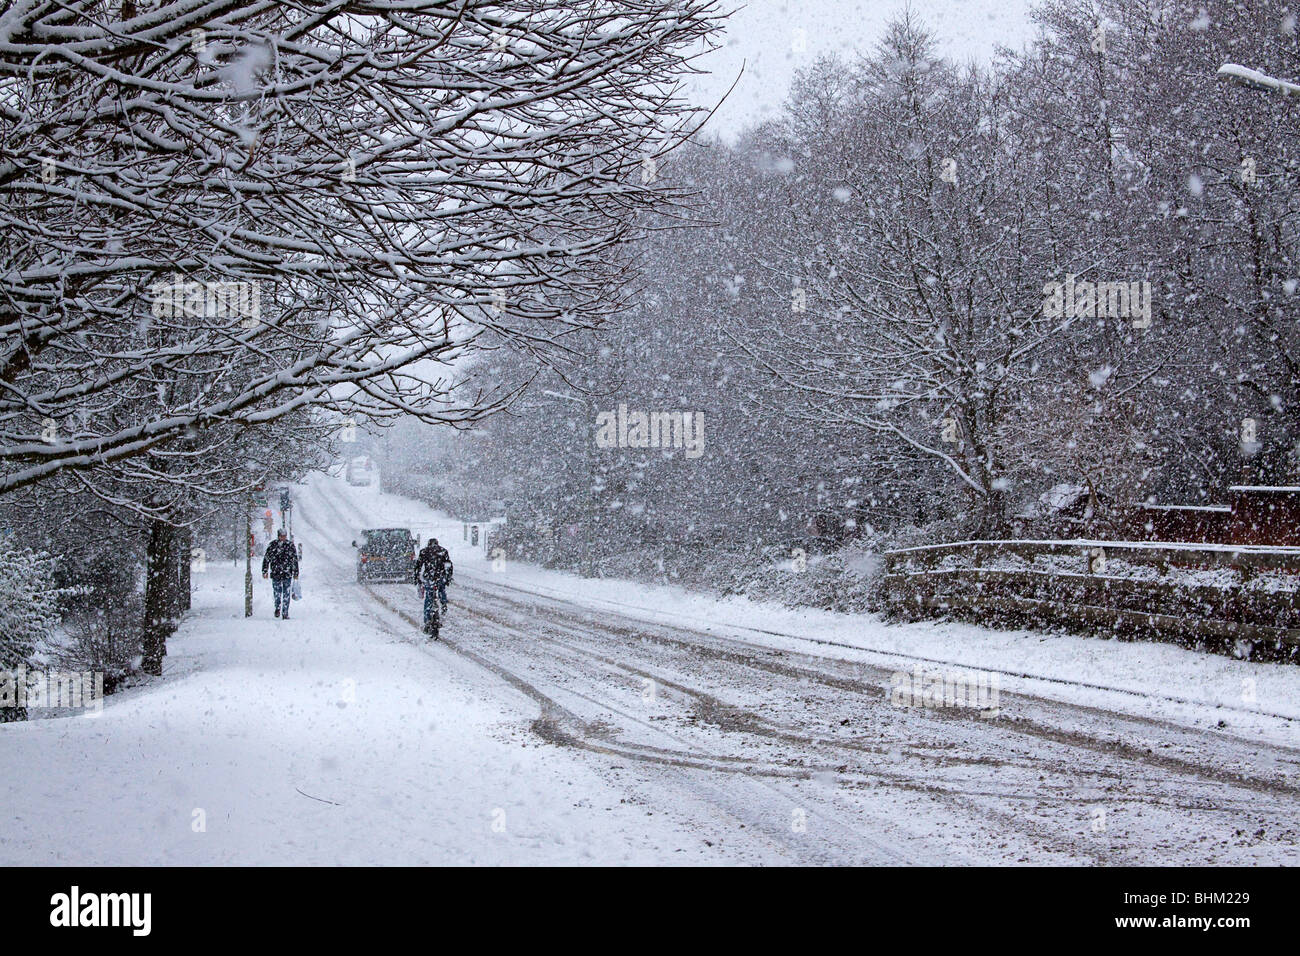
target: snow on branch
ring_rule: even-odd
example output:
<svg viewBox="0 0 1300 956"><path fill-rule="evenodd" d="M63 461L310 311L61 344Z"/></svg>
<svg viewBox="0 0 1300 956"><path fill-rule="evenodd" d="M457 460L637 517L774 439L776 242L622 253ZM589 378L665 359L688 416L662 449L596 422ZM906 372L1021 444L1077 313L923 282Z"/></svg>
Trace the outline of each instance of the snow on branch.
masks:
<svg viewBox="0 0 1300 956"><path fill-rule="evenodd" d="M596 327L624 304L630 263L623 251L640 228L640 216L670 198L653 165L691 131L699 112L678 99L680 83L719 22L714 0L636 0L561 10L541 0L233 2L178 0L155 9L128 3L30 1L7 8L0 24L0 493L50 479L66 469L91 472L228 426L266 423L311 407L374 418L414 413L432 422L463 424L497 407L491 388L463 395L451 386L453 365L478 348L483 331L538 354L573 329Z"/></svg>

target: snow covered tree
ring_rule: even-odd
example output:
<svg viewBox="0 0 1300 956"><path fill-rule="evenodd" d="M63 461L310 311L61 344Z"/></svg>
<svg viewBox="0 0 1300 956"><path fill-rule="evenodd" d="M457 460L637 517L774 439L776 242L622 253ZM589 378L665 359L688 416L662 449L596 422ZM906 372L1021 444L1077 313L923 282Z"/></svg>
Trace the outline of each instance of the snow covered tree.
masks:
<svg viewBox="0 0 1300 956"><path fill-rule="evenodd" d="M814 152L796 138L790 150L809 155L813 174L795 186L822 192L810 205L791 195L792 208L809 210L800 236L794 237L783 274L803 272L811 306L804 313L762 323L736 340L769 377L769 388L799 417L875 437L873 448L892 458L891 444L905 455L927 456L957 478L972 502L970 522L990 532L1003 523L1011 463L1021 455L1027 401L1039 353L1050 347L1065 323L1043 312L1042 224L1023 215L1014 140L1004 123L1006 92L986 76L961 76L934 55L932 38L909 14L892 24L878 54L856 71L840 150Z"/></svg>
<svg viewBox="0 0 1300 956"><path fill-rule="evenodd" d="M1055 485L1084 486L1097 524L1142 501L1212 502L1242 478L1296 484L1300 457L1295 415L1298 157L1294 101L1216 82L1221 63L1244 59L1275 76L1300 77L1296 20L1279 0L1250 5L1225 1L1184 8L1157 0L1044 0L1033 13L1042 34L1022 52L1006 51L989 70L961 70L940 59L916 15L904 15L888 31L881 49L852 63L823 59L797 77L784 115L726 144L701 140L677 152L659 176L692 194L693 214L640 240L643 291L594 341L575 335L573 377L539 379L534 387L578 397L613 383L631 404L704 407L711 452L687 473L666 457L627 449L587 464L591 406L532 394L474 445L472 480L553 519L598 528L596 552L655 551L664 541L778 540L809 524L830 539L862 527L929 526L926 536L1008 532L1010 518ZM526 364L484 363L513 387L531 379Z"/></svg>
<svg viewBox="0 0 1300 956"><path fill-rule="evenodd" d="M17 547L10 534L0 538L0 682L6 682L5 688L0 691L0 698L7 698L16 691L17 669L30 663L33 653L52 638L60 620L59 606L60 590L53 585L51 561L48 555L29 548ZM25 709L17 706L15 696L10 704L0 705L0 722L25 719Z"/></svg>
<svg viewBox="0 0 1300 956"><path fill-rule="evenodd" d="M1098 268L1151 278L1155 299L1152 327L1138 334L1112 324L1072 338L1057 358L1062 367L1107 380L1094 394L1104 405L1112 395L1138 410L1142 433L1132 447L1153 449L1162 460L1139 491L1142 498L1170 494L1212 497L1247 471L1253 480L1290 482L1295 474L1295 376L1297 175L1294 109L1286 101L1215 83L1216 67L1248 45L1259 65L1287 74L1300 67L1294 17L1283 3L1210 3L1182 9L1161 2L1052 0L1036 12L1045 34L1032 50L1014 60L1017 112L1037 148L1042 188L1030 191L1040 215L1052 217L1054 258L1061 273ZM1260 439L1258 454L1243 455L1241 434L1247 420ZM1117 408L1102 416L1115 421Z"/></svg>
<svg viewBox="0 0 1300 956"><path fill-rule="evenodd" d="M64 470L91 471L219 425L253 426L313 405L360 417L414 414L436 422L469 422L495 405L491 394L453 395L435 370L473 349L484 328L537 351L576 328L594 327L620 305L625 265L617 250L635 233L635 214L663 198L644 164L673 145L693 115L674 87L717 23L713 0L597 2L569 11L538 0L391 3L380 0L279 4L197 0L144 4L22 0L0 14L0 334L0 492L41 481ZM156 407L118 403L157 386ZM197 387L169 390L158 378L187 378Z"/></svg>

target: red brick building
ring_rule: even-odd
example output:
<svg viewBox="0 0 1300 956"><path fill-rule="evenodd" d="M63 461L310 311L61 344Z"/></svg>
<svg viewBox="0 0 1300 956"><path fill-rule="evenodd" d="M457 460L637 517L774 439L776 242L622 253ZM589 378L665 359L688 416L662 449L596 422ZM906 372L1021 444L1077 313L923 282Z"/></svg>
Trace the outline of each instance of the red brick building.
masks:
<svg viewBox="0 0 1300 956"><path fill-rule="evenodd" d="M1230 543L1230 531L1232 520L1232 505L1157 505L1143 504L1138 508L1133 520L1141 524L1140 539L1175 542Z"/></svg>
<svg viewBox="0 0 1300 956"><path fill-rule="evenodd" d="M1239 485L1228 488L1228 503L1211 505L1139 505L1132 513L1128 522L1136 539L1143 540L1253 545L1300 546L1300 486Z"/></svg>
<svg viewBox="0 0 1300 956"><path fill-rule="evenodd" d="M1240 485L1230 487L1231 517L1228 543L1243 544L1300 546L1300 486L1256 486Z"/></svg>

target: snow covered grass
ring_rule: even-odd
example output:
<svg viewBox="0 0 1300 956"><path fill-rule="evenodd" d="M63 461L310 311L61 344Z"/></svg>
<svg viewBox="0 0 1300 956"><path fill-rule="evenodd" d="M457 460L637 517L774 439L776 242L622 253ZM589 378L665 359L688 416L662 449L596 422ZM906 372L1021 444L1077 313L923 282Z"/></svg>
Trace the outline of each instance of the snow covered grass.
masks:
<svg viewBox="0 0 1300 956"><path fill-rule="evenodd" d="M650 584L673 585L724 595L739 595L786 604L849 612L877 609L881 601L874 582L883 569L879 555L857 541L834 553L812 554L774 545L741 547L708 542L674 542L671 548L632 547L610 554L607 544L595 564L601 577L632 580ZM533 534L515 539L507 531L506 536L496 539L512 558L559 570L582 570L585 557L570 546L562 559L552 561Z"/></svg>

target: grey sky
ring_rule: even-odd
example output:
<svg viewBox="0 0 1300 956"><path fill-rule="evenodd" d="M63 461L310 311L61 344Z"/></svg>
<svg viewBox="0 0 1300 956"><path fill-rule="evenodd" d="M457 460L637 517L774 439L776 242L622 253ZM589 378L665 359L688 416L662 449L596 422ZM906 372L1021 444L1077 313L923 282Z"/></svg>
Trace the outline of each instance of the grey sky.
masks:
<svg viewBox="0 0 1300 956"><path fill-rule="evenodd" d="M711 105L721 98L744 65L744 73L730 98L709 126L728 138L745 126L768 117L780 109L794 73L823 54L836 53L844 57L873 50L888 20L904 8L906 0L750 0L732 16L722 41L724 47L697 62L711 72L694 83L694 99ZM938 36L941 52L958 61L991 59L996 43L1018 48L1030 40L1034 32L1027 16L1032 0L912 0L912 7ZM801 52L793 49L801 39L804 47Z"/></svg>

